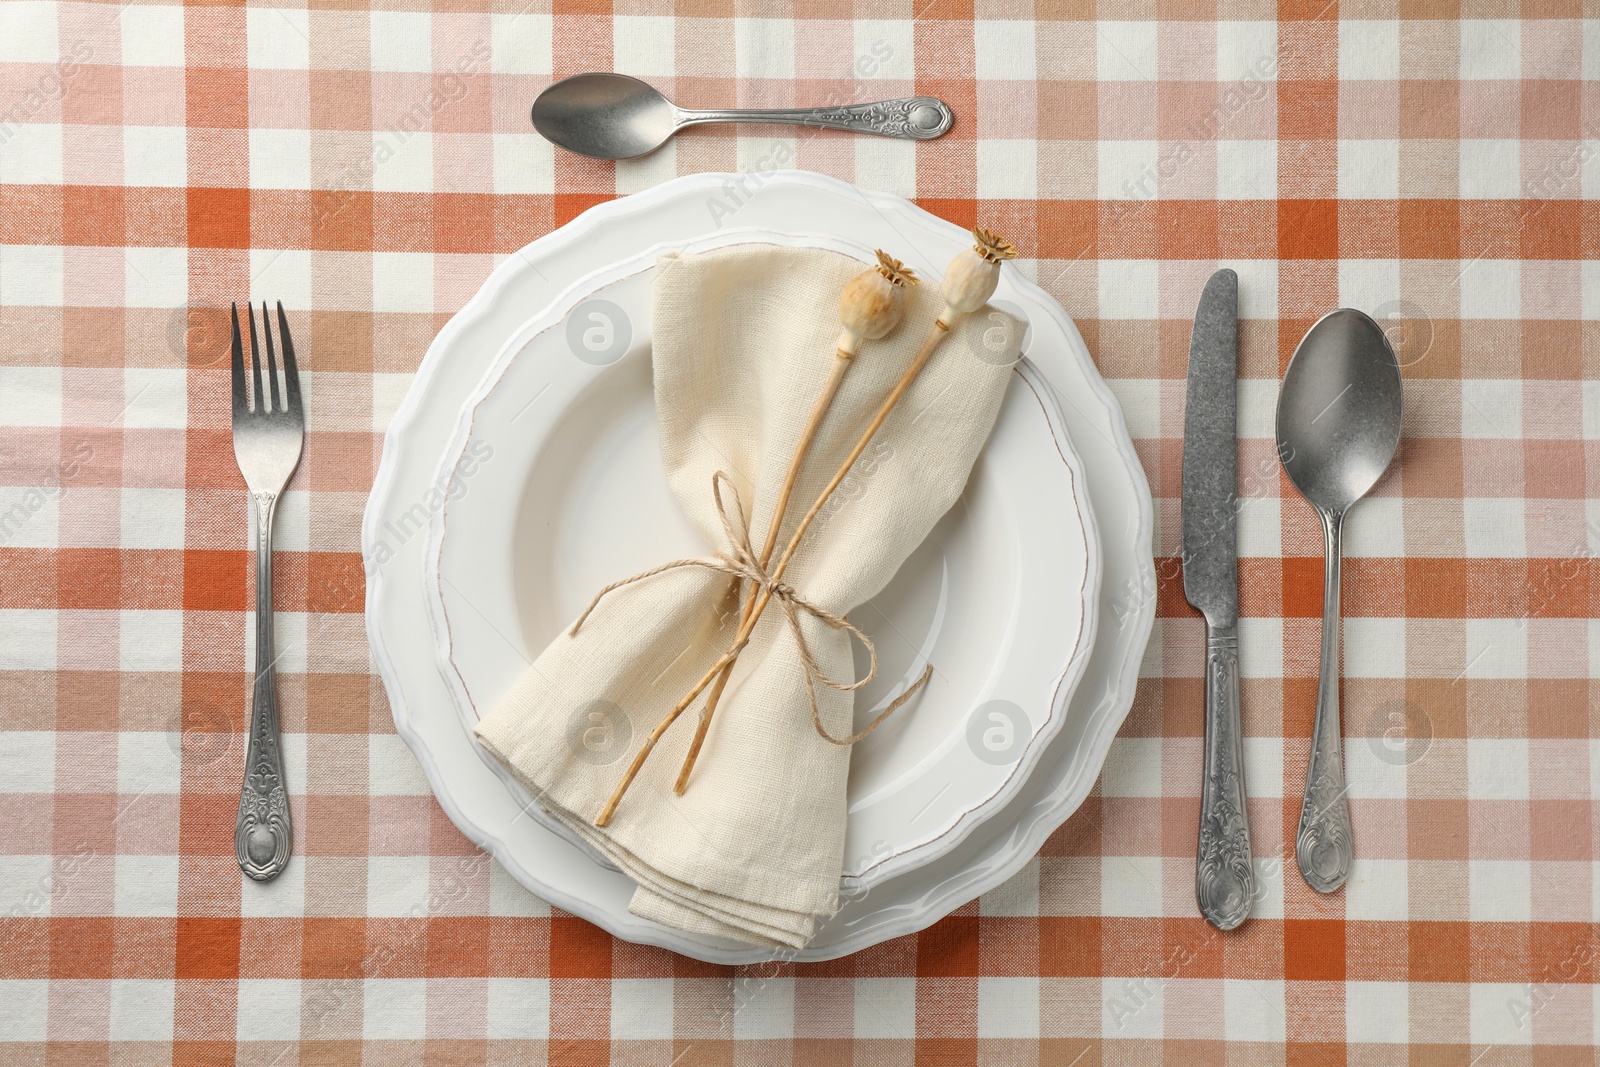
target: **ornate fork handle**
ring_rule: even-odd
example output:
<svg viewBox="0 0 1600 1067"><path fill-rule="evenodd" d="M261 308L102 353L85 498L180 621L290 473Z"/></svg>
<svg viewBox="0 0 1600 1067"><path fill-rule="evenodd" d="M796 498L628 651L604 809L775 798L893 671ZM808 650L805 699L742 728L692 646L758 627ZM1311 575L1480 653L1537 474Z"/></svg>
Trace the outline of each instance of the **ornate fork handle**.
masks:
<svg viewBox="0 0 1600 1067"><path fill-rule="evenodd" d="M1208 623L1204 757L1205 764L1201 801L1201 821L1197 847L1196 892L1202 914L1219 929L1231 930L1243 922L1251 910L1255 893L1243 767L1243 744L1240 717L1237 625L1212 626Z"/></svg>
<svg viewBox="0 0 1600 1067"><path fill-rule="evenodd" d="M713 122L748 122L806 126L913 139L933 139L945 133L954 121L953 111L942 100L930 97L913 97L869 103L802 109L685 110L680 112L679 126Z"/></svg>
<svg viewBox="0 0 1600 1067"><path fill-rule="evenodd" d="M272 524L278 495L267 493L251 493L257 519L256 558L257 585L256 608L256 666L245 772L236 827L236 853L241 870L250 878L263 882L275 878L286 866L291 848L292 828L283 769L276 696L272 580Z"/></svg>

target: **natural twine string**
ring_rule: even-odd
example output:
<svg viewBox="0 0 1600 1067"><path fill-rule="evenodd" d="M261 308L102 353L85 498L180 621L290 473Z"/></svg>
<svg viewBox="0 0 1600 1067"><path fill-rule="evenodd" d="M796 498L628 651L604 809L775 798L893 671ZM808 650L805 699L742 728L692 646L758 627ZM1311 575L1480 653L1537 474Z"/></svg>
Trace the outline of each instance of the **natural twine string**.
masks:
<svg viewBox="0 0 1600 1067"><path fill-rule="evenodd" d="M846 738L833 737L821 723L813 678L840 692L852 692L866 685L876 676L878 665L875 648L870 638L846 618L805 599L788 583L772 580L751 543L738 491L728 474L719 470L712 477L712 487L718 516L729 548L709 558L684 558L670 561L610 584L601 589L567 632L575 637L586 620L608 594L620 588L678 568L695 567L721 572L748 582L777 601L784 612L804 665L803 673L814 729L819 736L835 745L850 746L865 738L907 701L926 683L933 669L929 663L920 677L864 728ZM800 615L807 614L836 630L843 630L862 644L869 653L870 665L866 676L850 684L830 677L816 660L804 636ZM724 483L732 500L732 514L723 494ZM731 646L727 655L737 655L739 649Z"/></svg>

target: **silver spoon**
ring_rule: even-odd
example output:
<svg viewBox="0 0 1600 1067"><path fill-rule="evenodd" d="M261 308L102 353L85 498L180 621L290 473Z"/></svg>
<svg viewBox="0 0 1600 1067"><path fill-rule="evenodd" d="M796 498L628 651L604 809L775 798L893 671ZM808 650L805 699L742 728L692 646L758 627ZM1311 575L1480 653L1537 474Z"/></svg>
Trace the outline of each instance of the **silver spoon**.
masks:
<svg viewBox="0 0 1600 1067"><path fill-rule="evenodd" d="M937 138L952 126L953 114L947 104L933 97L920 97L806 109L770 110L689 110L678 108L655 88L637 78L613 73L582 73L551 84L536 98L531 111L533 126L548 140L575 153L598 158L621 159L640 156L655 150L685 126L717 122L749 122L817 127L918 140Z"/></svg>
<svg viewBox="0 0 1600 1067"><path fill-rule="evenodd" d="M1280 459L1290 480L1321 517L1325 540L1324 608L1318 694L1306 788L1296 840L1297 863L1306 882L1318 892L1332 892L1345 883L1353 853L1343 765L1339 700L1341 527L1348 510L1372 488L1391 462L1401 433L1402 387L1396 356L1380 326L1365 313L1347 308L1333 311L1314 324L1299 344L1284 374L1276 415L1276 435Z"/></svg>

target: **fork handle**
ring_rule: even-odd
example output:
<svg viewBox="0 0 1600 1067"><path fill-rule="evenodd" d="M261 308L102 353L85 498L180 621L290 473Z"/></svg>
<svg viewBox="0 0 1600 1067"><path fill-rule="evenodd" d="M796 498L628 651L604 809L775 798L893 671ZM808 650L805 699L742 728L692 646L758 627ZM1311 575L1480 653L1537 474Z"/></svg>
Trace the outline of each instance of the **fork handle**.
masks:
<svg viewBox="0 0 1600 1067"><path fill-rule="evenodd" d="M291 847L292 827L283 770L277 706L272 580L272 526L277 494L251 493L257 521L256 554L256 663L246 764L235 835L237 860L244 874L257 881L268 881L278 876L287 865Z"/></svg>

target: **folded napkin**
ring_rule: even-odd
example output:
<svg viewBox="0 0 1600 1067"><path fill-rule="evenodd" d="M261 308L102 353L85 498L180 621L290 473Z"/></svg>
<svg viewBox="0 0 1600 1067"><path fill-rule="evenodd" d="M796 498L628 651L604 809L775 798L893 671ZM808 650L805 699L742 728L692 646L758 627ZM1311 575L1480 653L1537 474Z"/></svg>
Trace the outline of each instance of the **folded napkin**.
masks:
<svg viewBox="0 0 1600 1067"><path fill-rule="evenodd" d="M629 910L674 927L767 946L803 946L839 904L850 749L819 737L812 721L801 653L779 604L766 610L734 669L684 796L671 791L706 697L700 697L662 737L605 828L592 824L643 740L732 642L740 618L739 582L720 570L684 566L634 582L607 594L574 637L563 631L482 721L476 735L552 812L639 883ZM653 367L661 451L669 487L714 553L730 550L712 479L725 471L723 506L759 547L793 452L834 359L840 291L865 264L831 251L744 244L706 253L661 258L654 286ZM839 616L878 593L961 493L1000 407L1017 348L995 351L996 325L985 308L959 323L880 430L857 468L805 537L783 580L808 601ZM926 336L942 304L933 283L909 290L904 324L888 339L865 343L812 447L780 532L779 548L843 460ZM818 668L831 679L851 680L854 658L849 635L802 610L796 616ZM819 723L836 738L853 732L855 694L816 684ZM622 743L607 747L605 763L571 741L596 714ZM896 715L916 714L914 699Z"/></svg>

